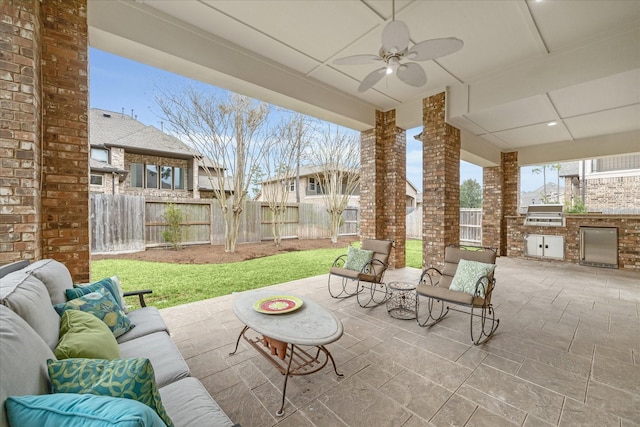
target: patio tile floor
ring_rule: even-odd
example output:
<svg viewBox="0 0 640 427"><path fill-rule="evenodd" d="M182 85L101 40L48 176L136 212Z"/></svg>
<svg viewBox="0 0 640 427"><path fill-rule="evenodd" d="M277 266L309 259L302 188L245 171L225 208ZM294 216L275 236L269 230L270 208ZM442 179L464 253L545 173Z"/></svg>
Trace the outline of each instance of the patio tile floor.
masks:
<svg viewBox="0 0 640 427"><path fill-rule="evenodd" d="M492 299L501 324L493 338L483 346L470 345L468 316L454 312L433 328L420 328L414 320L398 320L389 316L384 305L362 310L353 297L337 301L329 296L324 275L272 286L275 291L295 293L313 299L335 313L344 325L344 337L328 346L343 377L338 378L330 367L309 376L289 378L284 417L275 416L281 397L283 377L257 352L241 341L238 353L229 357L242 326L230 309L234 294L161 310L174 341L187 360L193 376L198 377L233 421L245 426L451 426L631 426L640 424L640 273L501 257L496 270L497 285ZM418 281L420 270L406 268L388 271L385 280Z"/></svg>

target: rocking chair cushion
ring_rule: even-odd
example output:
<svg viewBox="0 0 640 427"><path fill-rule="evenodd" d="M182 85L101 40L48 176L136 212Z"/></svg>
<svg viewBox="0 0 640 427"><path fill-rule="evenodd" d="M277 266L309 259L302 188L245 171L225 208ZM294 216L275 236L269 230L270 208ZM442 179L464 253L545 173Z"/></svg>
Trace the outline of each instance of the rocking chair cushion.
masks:
<svg viewBox="0 0 640 427"><path fill-rule="evenodd" d="M361 272L364 266L371 261L374 253L370 250L365 250L357 248L353 246L348 247L346 262L345 260L344 268L356 271Z"/></svg>
<svg viewBox="0 0 640 427"><path fill-rule="evenodd" d="M474 296L477 282L481 277L492 274L496 266L495 264L489 264L480 262L461 259L459 263L449 289L455 291L463 292ZM481 285L478 289L480 297L484 298L484 289Z"/></svg>

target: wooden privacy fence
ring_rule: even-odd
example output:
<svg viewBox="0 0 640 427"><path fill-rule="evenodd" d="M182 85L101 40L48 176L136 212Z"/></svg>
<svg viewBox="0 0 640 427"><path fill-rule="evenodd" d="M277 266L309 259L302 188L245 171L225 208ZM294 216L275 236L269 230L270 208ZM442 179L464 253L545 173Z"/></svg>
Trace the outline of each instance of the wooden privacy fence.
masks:
<svg viewBox="0 0 640 427"><path fill-rule="evenodd" d="M482 209L478 209L460 208L460 243L481 244L482 240ZM408 209L406 219L406 231L407 238L416 239L422 239L422 207Z"/></svg>
<svg viewBox="0 0 640 427"><path fill-rule="evenodd" d="M149 247L167 246L162 234L167 225L164 214L169 202L156 199L147 200L142 196L91 194L91 253L142 251ZM182 211L182 244L209 244L220 245L224 244L224 221L222 211L216 200L191 199L172 201ZM294 204L286 207L282 236L286 238L316 239L330 237L329 224L329 216L324 205L306 204ZM271 212L265 203L248 201L244 203L240 221L237 243L246 243L272 239ZM360 213L358 208L347 208L343 213L343 221L339 235L357 235L359 224Z"/></svg>

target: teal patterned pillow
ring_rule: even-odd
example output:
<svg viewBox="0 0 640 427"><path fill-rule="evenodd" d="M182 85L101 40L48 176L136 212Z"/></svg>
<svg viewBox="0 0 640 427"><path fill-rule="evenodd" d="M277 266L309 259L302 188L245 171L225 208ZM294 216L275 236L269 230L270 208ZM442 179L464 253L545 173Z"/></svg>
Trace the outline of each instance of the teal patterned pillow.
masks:
<svg viewBox="0 0 640 427"><path fill-rule="evenodd" d="M360 249L353 246L348 247L346 262L345 260L344 268L360 272L367 263L370 262L373 256L373 251Z"/></svg>
<svg viewBox="0 0 640 427"><path fill-rule="evenodd" d="M461 259L459 263L455 274L449 289L474 295L477 282L481 277L489 275L493 272L496 266L495 264L489 264L480 262ZM484 298L484 289L481 285L479 288L479 296ZM485 280L485 285L487 284Z"/></svg>
<svg viewBox="0 0 640 427"><path fill-rule="evenodd" d="M53 306L60 316L67 310L79 310L91 313L100 319L105 322L116 338L130 330L134 326L109 292L102 286L98 291L90 293L69 301L63 304L57 304Z"/></svg>
<svg viewBox="0 0 640 427"><path fill-rule="evenodd" d="M131 399L141 402L152 408L165 423L169 427L173 427L173 423L166 413L158 389L153 368L149 360L145 358L132 358L128 359L115 359L111 361L98 359L83 359L47 360L48 371L53 393L67 393L90 394Z"/></svg>
<svg viewBox="0 0 640 427"><path fill-rule="evenodd" d="M111 294L118 305L124 310L117 287L113 282L111 278L105 278L99 281L83 285L74 284L72 289L66 289L65 293L67 300L73 300L89 293L98 291L102 286Z"/></svg>

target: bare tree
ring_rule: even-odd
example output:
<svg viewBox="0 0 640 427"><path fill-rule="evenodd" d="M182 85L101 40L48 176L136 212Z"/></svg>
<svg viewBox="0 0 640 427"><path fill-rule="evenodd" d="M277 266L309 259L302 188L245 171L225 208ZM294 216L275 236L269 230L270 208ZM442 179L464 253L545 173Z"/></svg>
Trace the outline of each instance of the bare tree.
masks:
<svg viewBox="0 0 640 427"><path fill-rule="evenodd" d="M314 143L307 151L307 157L313 169L317 183L318 190L323 196L324 203L330 218L330 230L332 243L337 243L339 231L342 220L342 214L348 204L350 197L359 186L360 178L360 142L358 137L336 127L334 131L330 126L317 133Z"/></svg>
<svg viewBox="0 0 640 427"><path fill-rule="evenodd" d="M275 131L273 141L265 158L265 168L268 178L268 183L262 185L262 198L267 201L271 214L272 233L275 245L279 247L282 237L282 225L284 221L288 199L289 188L297 174L300 151L308 142L308 136L310 128L311 120L302 114L296 113L280 122ZM295 188L297 192L299 181L296 177Z"/></svg>
<svg viewBox="0 0 640 427"><path fill-rule="evenodd" d="M222 97L191 88L178 92L165 92L156 97L156 102L173 132L179 137L184 138L196 149L207 167L209 162L215 162L215 168L204 167L214 194L224 215L225 231L225 252L235 252L240 216L253 175L257 170L254 166L262 162L269 144L268 129L269 105L240 95L232 94Z"/></svg>

